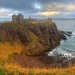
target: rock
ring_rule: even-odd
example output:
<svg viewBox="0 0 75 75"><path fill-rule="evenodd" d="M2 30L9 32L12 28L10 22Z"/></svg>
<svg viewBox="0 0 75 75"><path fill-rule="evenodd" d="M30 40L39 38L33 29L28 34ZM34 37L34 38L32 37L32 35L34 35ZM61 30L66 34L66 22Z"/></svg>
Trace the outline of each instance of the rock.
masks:
<svg viewBox="0 0 75 75"><path fill-rule="evenodd" d="M61 32L63 31L59 31L60 38L64 39L62 40L67 40L67 38L65 34L63 32L65 31Z"/></svg>
<svg viewBox="0 0 75 75"><path fill-rule="evenodd" d="M61 31L64 35L71 36L72 34L72 32L65 31Z"/></svg>
<svg viewBox="0 0 75 75"><path fill-rule="evenodd" d="M50 51L57 46L60 45L60 40L62 39L66 39L66 37L63 33L58 30L56 24L53 22L38 22L34 24L33 24L29 22L27 23L21 24L21 25L19 24L17 25L13 23L2 23L2 25L0 27L0 42L4 43L5 42L9 42L13 44L15 42L17 42L22 44L26 47L25 48L23 51L24 54L27 55L40 55L44 54L49 51Z"/></svg>

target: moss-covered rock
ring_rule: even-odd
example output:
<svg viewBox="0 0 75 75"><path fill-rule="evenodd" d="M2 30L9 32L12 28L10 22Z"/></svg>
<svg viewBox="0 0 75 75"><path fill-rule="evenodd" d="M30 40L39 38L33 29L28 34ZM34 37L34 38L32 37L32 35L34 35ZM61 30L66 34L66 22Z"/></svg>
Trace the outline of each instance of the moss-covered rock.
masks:
<svg viewBox="0 0 75 75"><path fill-rule="evenodd" d="M50 51L57 46L60 45L60 40L64 38L64 37L66 38L61 31L58 30L56 24L53 22L37 22L34 24L29 22L29 23L18 24L10 23L2 23L2 25L0 27L0 42L4 43L5 42L10 42L12 45L15 41L16 42L23 44L25 47L23 53L26 55L39 55L43 54L48 51Z"/></svg>

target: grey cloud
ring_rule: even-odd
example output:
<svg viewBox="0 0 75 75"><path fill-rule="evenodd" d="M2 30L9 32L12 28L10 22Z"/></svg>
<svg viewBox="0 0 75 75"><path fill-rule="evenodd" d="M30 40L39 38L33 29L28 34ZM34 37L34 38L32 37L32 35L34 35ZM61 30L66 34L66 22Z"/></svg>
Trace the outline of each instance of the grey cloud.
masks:
<svg viewBox="0 0 75 75"><path fill-rule="evenodd" d="M34 3L33 0L0 0L0 7L8 8L12 9L21 10L33 10L33 8L32 4Z"/></svg>
<svg viewBox="0 0 75 75"><path fill-rule="evenodd" d="M59 6L54 4L57 4L55 3L60 4L66 4L67 5L69 3L74 4L75 2L75 0L0 0L0 7L8 8L18 10L20 10L24 11L22 10L33 11L37 11L34 7L33 5L36 3L40 3L43 7L45 4L47 8L48 6L51 5L53 6L51 7ZM56 11L56 8L55 9Z"/></svg>
<svg viewBox="0 0 75 75"><path fill-rule="evenodd" d="M0 8L4 8L9 9L16 11L18 11L31 16L34 16L36 15L37 17L37 15L34 13L40 12L50 11L48 12L52 11L57 11L62 12L60 11L67 12L71 12L75 11L74 6L70 7L72 6L68 6L71 5L75 5L75 0L0 0ZM35 8L34 5L35 4L40 4L41 8L40 10ZM35 14L35 15L34 15L32 14Z"/></svg>

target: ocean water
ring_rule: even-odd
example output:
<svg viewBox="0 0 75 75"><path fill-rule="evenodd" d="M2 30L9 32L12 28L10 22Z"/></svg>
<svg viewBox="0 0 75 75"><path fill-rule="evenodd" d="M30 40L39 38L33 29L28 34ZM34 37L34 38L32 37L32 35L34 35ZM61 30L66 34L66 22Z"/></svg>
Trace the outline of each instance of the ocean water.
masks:
<svg viewBox="0 0 75 75"><path fill-rule="evenodd" d="M72 32L72 36L71 37L67 37L67 40L65 40L61 41L60 47L59 45L56 49L55 49L47 54L50 56L54 56L55 57L60 56L70 58L75 58L75 19L69 19L63 20L65 19L61 20L53 20L56 24L58 28L59 29L63 31L71 31Z"/></svg>
<svg viewBox="0 0 75 75"><path fill-rule="evenodd" d="M13 20L10 18L0 18L0 22L9 21Z"/></svg>

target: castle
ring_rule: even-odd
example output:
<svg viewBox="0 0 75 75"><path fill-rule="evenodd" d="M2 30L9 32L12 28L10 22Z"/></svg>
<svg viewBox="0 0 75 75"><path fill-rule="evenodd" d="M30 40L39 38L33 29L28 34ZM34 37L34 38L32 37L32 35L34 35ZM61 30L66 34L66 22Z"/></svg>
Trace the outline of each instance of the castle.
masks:
<svg viewBox="0 0 75 75"><path fill-rule="evenodd" d="M14 15L16 14L12 15L12 22L15 23L19 23L19 24L23 23L27 21L34 22L32 21L36 21L36 18L34 19L30 17L28 18L30 19L25 19L23 15L22 14ZM48 19L45 20L47 21L52 21L52 18L48 18Z"/></svg>
<svg viewBox="0 0 75 75"><path fill-rule="evenodd" d="M24 18L22 14L14 15L16 14L12 15L12 19L13 23L23 23L24 22Z"/></svg>

